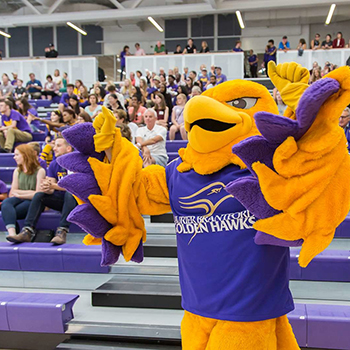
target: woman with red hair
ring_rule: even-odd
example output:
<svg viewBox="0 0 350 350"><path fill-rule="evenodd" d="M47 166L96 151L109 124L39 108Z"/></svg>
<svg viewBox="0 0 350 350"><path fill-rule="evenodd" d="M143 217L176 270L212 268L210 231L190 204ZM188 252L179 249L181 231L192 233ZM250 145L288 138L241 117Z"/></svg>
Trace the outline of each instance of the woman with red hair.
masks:
<svg viewBox="0 0 350 350"><path fill-rule="evenodd" d="M16 147L14 154L14 158L17 164L17 168L14 170L11 188L9 198L4 200L1 206L2 217L8 233L8 240L11 241L11 237L16 236L16 227L18 227L17 220L24 219L27 213L31 200L35 194L35 193L40 191L41 181L45 178L46 172L40 165L38 161L37 156L31 146L27 144L23 144Z"/></svg>

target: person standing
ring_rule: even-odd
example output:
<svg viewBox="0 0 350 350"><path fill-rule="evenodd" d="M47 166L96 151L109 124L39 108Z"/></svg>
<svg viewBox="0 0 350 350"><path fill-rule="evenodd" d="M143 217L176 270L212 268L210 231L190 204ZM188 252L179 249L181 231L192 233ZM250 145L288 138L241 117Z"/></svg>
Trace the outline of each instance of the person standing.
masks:
<svg viewBox="0 0 350 350"><path fill-rule="evenodd" d="M253 78L257 78L258 59L257 55L255 55L253 50L251 49L249 53L249 57L248 60L250 67L250 71L252 79Z"/></svg>
<svg viewBox="0 0 350 350"><path fill-rule="evenodd" d="M48 48L45 49L45 57L48 58L57 58L58 56L58 51L55 50L55 47L53 43L50 43Z"/></svg>
<svg viewBox="0 0 350 350"><path fill-rule="evenodd" d="M236 43L235 47L233 49L234 52L243 52L243 49L241 47L241 42L239 39Z"/></svg>
<svg viewBox="0 0 350 350"><path fill-rule="evenodd" d="M157 42L154 48L154 55L165 55L166 53L165 46L160 42L162 41L157 41Z"/></svg>
<svg viewBox="0 0 350 350"><path fill-rule="evenodd" d="M123 78L123 73L125 72L126 66L126 56L130 56L131 54L129 50L130 50L129 46L125 45L123 49L120 54L120 62L121 66L120 79L122 82Z"/></svg>
<svg viewBox="0 0 350 350"><path fill-rule="evenodd" d="M135 46L136 51L135 52L135 56L144 56L146 55L144 49L141 48L139 43L136 43Z"/></svg>
<svg viewBox="0 0 350 350"><path fill-rule="evenodd" d="M266 48L266 60L267 58L265 69L266 67L266 74L268 78L268 64L271 60L272 61L276 62L276 53L277 49L274 45L274 40L272 39L270 39Z"/></svg>
<svg viewBox="0 0 350 350"><path fill-rule="evenodd" d="M342 32L338 32L336 37L333 41L332 46L334 48L344 48L345 46L345 41L343 37Z"/></svg>
<svg viewBox="0 0 350 350"><path fill-rule="evenodd" d="M197 49L193 42L192 38L189 38L188 41L188 43L183 52L183 54L195 54L197 53Z"/></svg>

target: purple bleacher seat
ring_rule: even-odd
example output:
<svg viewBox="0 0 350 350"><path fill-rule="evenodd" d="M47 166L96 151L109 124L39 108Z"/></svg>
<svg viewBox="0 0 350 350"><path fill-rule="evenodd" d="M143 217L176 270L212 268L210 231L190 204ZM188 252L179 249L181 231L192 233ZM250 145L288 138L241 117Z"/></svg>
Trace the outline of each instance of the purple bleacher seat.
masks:
<svg viewBox="0 0 350 350"><path fill-rule="evenodd" d="M63 256L63 264L65 272L77 272L104 273L109 273L109 267L100 267L101 257L101 246L87 246L75 244L76 245L70 244L68 245L64 245L62 250Z"/></svg>
<svg viewBox="0 0 350 350"><path fill-rule="evenodd" d="M45 133L42 133L36 132L32 134L33 136L33 140L31 141L45 141Z"/></svg>
<svg viewBox="0 0 350 350"><path fill-rule="evenodd" d="M101 246L86 246L82 244L72 244L54 245L50 243L29 243L13 244L6 242L0 242L0 270L31 271L64 272L91 273L109 273L109 267L101 267L100 264L102 255L101 250Z"/></svg>
<svg viewBox="0 0 350 350"><path fill-rule="evenodd" d="M295 280L299 280L301 279L302 269L298 263L299 251L298 249L291 249L290 252L290 276L289 274L290 279Z"/></svg>
<svg viewBox="0 0 350 350"><path fill-rule="evenodd" d="M51 104L59 104L60 100L60 96L56 95L57 96L54 96L51 102L53 103Z"/></svg>
<svg viewBox="0 0 350 350"><path fill-rule="evenodd" d="M63 272L62 248L63 247L45 243L23 243L18 245L19 258L21 269L28 271L50 271Z"/></svg>
<svg viewBox="0 0 350 350"><path fill-rule="evenodd" d="M179 140L175 140L173 141L166 141L166 146L167 152L179 152L177 151L181 148L185 148L187 145L188 141Z"/></svg>
<svg viewBox="0 0 350 350"><path fill-rule="evenodd" d="M12 181L12 176L15 169L15 167L0 167L0 180L1 180L6 183L11 183Z"/></svg>
<svg viewBox="0 0 350 350"><path fill-rule="evenodd" d="M169 156L168 162L170 162L175 159L179 157L178 152L168 152L168 158Z"/></svg>
<svg viewBox="0 0 350 350"><path fill-rule="evenodd" d="M345 219L338 227L336 230L335 236L337 237L348 238L350 237L350 215L348 215Z"/></svg>
<svg viewBox="0 0 350 350"><path fill-rule="evenodd" d="M342 305L334 305L306 304L308 335L308 347L315 348L337 349L350 350L350 307Z"/></svg>
<svg viewBox="0 0 350 350"><path fill-rule="evenodd" d="M78 295L64 294L34 293L4 292L0 292L0 330L7 331L27 332L48 333L64 333L66 330L66 323L74 318L72 309L74 304L79 297Z"/></svg>
<svg viewBox="0 0 350 350"><path fill-rule="evenodd" d="M37 230L55 229L54 230L59 226L60 213L56 211L50 210L49 211L43 212L40 217L36 226ZM71 224L70 229L71 233L72 232L78 233L83 232L81 228L75 224ZM6 231L6 229L0 213L0 231ZM18 220L18 222L20 226L20 228L22 228L24 223L24 220Z"/></svg>
<svg viewBox="0 0 350 350"><path fill-rule="evenodd" d="M34 103L36 108L41 107L50 107L50 106L52 102L53 101L47 100L41 100L37 99L39 100L31 100L28 102L34 106L32 103ZM35 102L32 102L33 101Z"/></svg>
<svg viewBox="0 0 350 350"><path fill-rule="evenodd" d="M288 314L288 318L291 325L294 333L299 345L304 347L307 346L307 317L306 308L304 304L295 304L295 310L294 310Z"/></svg>
<svg viewBox="0 0 350 350"><path fill-rule="evenodd" d="M14 245L12 245L7 242L0 242L0 270L21 270L19 258L19 247Z"/></svg>

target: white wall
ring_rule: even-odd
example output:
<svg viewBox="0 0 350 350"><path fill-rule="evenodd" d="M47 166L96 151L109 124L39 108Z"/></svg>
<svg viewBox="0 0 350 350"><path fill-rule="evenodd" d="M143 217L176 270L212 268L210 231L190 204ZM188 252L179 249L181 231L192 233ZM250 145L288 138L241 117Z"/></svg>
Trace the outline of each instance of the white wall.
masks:
<svg viewBox="0 0 350 350"><path fill-rule="evenodd" d="M261 53L265 52L265 48L267 44L268 40L273 39L278 48L279 43L284 35L287 35L292 49L296 48L299 42L300 38L304 38L309 43L309 25L296 25L294 26L286 26L254 27L246 28L242 30L242 34L241 38L243 50L253 49L255 53Z"/></svg>
<svg viewBox="0 0 350 350"><path fill-rule="evenodd" d="M147 55L147 53L152 54L154 51L154 47L158 39L164 43L164 33L159 32L151 23L147 22L143 22L140 24L141 28L135 24L133 25L123 25L121 29L119 26L107 26L103 27L104 31L104 38L103 51L105 55L119 54L122 50L125 45L129 45L131 53L135 53L135 43L138 42L145 51ZM164 27L164 22L158 20L159 24Z"/></svg>

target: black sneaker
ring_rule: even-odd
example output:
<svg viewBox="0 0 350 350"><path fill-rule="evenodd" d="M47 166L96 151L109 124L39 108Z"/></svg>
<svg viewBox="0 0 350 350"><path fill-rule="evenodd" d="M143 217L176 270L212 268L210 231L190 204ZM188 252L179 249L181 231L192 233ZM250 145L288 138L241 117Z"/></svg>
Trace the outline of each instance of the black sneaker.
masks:
<svg viewBox="0 0 350 350"><path fill-rule="evenodd" d="M23 227L20 233L15 236L7 236L6 239L11 242L14 243L18 243L31 242L34 236L34 230L29 227Z"/></svg>
<svg viewBox="0 0 350 350"><path fill-rule="evenodd" d="M0 146L0 153L10 153L11 151L7 149L1 148Z"/></svg>

